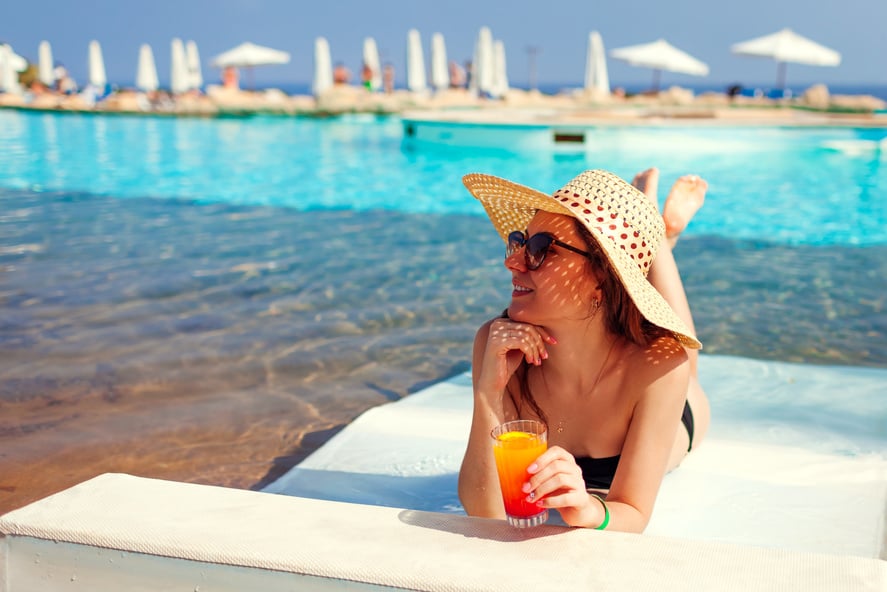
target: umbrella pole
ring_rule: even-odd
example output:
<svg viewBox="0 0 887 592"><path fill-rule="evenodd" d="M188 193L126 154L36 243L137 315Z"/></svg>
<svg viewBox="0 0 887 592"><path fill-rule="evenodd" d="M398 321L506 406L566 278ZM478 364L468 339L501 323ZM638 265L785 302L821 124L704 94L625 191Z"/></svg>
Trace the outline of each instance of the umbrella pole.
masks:
<svg viewBox="0 0 887 592"><path fill-rule="evenodd" d="M780 61L778 64L778 69L777 82L779 90L785 90L786 80L786 75L787 63Z"/></svg>
<svg viewBox="0 0 887 592"><path fill-rule="evenodd" d="M653 92L657 93L659 92L661 75L661 70L655 68L653 71L653 89L652 87Z"/></svg>

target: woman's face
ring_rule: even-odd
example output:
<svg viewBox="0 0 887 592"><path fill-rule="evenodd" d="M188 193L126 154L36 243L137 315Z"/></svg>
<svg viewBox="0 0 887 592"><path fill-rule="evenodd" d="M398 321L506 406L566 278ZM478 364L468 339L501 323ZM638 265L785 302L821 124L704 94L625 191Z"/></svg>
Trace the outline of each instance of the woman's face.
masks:
<svg viewBox="0 0 887 592"><path fill-rule="evenodd" d="M589 261L585 256L553 244L549 249L541 265L535 270L528 270L525 259L525 248L520 248L505 259L505 266L512 273L513 287L512 297L508 312L510 318L517 321L543 325L562 320L580 320L588 318L593 310L591 300L599 297L598 281L590 271ZM574 218L568 216L539 211L531 221L528 228L515 230L526 230L527 238L539 233L546 233L561 241L582 251L589 250L575 228Z"/></svg>

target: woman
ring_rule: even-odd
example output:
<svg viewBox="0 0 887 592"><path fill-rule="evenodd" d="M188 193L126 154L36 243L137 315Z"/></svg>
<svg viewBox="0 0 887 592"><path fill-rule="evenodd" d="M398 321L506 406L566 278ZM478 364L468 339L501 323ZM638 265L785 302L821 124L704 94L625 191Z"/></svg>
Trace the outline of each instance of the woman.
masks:
<svg viewBox="0 0 887 592"><path fill-rule="evenodd" d="M677 466L690 449L698 445L709 425L709 405L697 379L697 340L684 289L670 248L703 201L707 184L696 176L681 177L672 188L661 216L656 205L657 169L638 174L632 185L605 171L585 171L551 196L489 175L471 174L462 179L468 189L482 204L507 245L505 265L513 275L512 301L503 316L486 322L476 334L473 357L474 407L470 438L459 476L459 496L469 515L504 518L490 435L491 429L506 420L536 418L548 425L549 449L529 467L524 492L541 507L557 509L567 525L640 532L647 526L664 473Z"/></svg>

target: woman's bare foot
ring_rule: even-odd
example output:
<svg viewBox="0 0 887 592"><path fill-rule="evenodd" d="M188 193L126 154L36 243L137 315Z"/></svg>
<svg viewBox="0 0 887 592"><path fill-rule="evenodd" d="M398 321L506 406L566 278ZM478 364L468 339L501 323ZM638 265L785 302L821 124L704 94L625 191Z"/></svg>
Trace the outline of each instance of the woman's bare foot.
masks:
<svg viewBox="0 0 887 592"><path fill-rule="evenodd" d="M658 169L654 167L641 172L636 175L632 181L632 185L644 193L658 209L658 189L659 173Z"/></svg>
<svg viewBox="0 0 887 592"><path fill-rule="evenodd" d="M673 245L698 210L703 204L708 185L706 181L696 175L684 175L675 182L665 202L663 217L666 227L666 238Z"/></svg>

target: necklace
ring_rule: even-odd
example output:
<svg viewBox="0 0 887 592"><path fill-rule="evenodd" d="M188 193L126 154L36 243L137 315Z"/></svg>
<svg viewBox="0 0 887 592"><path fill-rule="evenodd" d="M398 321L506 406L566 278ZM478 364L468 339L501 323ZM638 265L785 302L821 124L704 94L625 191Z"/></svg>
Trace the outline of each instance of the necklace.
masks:
<svg viewBox="0 0 887 592"><path fill-rule="evenodd" d="M595 389L602 376L603 372L607 365L607 363L617 340L618 339L614 339L610 346L593 384L589 392L593 392ZM559 433L563 433L565 426L566 420L561 420L558 422L557 431Z"/></svg>

